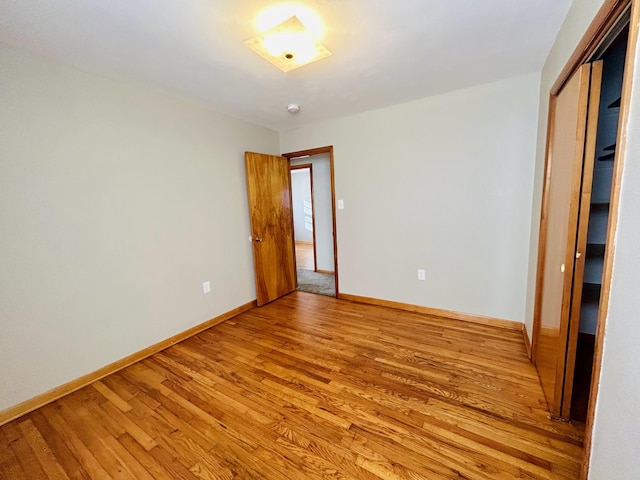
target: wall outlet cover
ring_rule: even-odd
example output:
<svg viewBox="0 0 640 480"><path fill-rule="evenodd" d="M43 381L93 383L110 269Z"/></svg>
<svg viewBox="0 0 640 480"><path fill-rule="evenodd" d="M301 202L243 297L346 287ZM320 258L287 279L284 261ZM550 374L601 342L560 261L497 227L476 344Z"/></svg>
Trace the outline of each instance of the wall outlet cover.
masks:
<svg viewBox="0 0 640 480"><path fill-rule="evenodd" d="M206 294L211 292L211 285L210 281L206 281L202 283L203 293Z"/></svg>

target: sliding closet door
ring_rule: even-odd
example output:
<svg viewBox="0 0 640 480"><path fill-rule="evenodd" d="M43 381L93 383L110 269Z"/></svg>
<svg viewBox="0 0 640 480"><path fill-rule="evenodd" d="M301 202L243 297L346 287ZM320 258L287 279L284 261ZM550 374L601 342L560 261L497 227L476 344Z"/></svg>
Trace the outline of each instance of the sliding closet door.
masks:
<svg viewBox="0 0 640 480"><path fill-rule="evenodd" d="M578 345L578 337L582 312L582 298L585 276L585 270L587 258L587 244L591 207L595 159L596 155L596 142L598 134L598 121L603 71L603 60L591 63L591 76L583 168L576 244L575 251L575 260L569 324L564 382L560 417L564 419L571 419L571 401L573 392L574 378Z"/></svg>
<svg viewBox="0 0 640 480"><path fill-rule="evenodd" d="M551 101L549 140L543 211L541 226L541 243L537 291L535 361L547 401L552 415L557 417L561 415L573 277L584 151L585 147L586 125L590 91L591 65L587 64L581 67Z"/></svg>

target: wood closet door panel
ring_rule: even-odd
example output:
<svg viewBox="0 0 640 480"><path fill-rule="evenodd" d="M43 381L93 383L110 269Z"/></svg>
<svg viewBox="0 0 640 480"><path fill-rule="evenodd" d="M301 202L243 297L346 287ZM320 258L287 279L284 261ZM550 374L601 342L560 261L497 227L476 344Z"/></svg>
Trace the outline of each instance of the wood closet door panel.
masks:
<svg viewBox="0 0 640 480"><path fill-rule="evenodd" d="M593 184L594 166L596 155L596 144L603 70L603 60L592 62L591 71L589 100L581 189L579 203L578 223L573 276L573 282L568 332L566 360L560 418L571 419L571 403L578 345L578 338L580 322L583 286L587 253L587 239L590 217Z"/></svg>
<svg viewBox="0 0 640 480"><path fill-rule="evenodd" d="M591 70L591 65L587 64L579 69L556 96L551 99L551 120L547 163L545 202L541 226L541 239L544 243L544 257L538 283L540 294L536 312L538 331L535 356L536 364L546 398L553 416L560 416L563 391L573 276L582 171L584 153Z"/></svg>

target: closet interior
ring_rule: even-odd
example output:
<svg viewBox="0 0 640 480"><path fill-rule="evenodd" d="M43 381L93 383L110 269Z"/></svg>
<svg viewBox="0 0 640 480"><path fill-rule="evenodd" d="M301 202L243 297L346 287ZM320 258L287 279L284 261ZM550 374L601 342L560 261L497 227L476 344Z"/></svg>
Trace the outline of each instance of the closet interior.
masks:
<svg viewBox="0 0 640 480"><path fill-rule="evenodd" d="M584 421L586 417L588 404L601 289L611 193L623 78L629 28L627 24L612 40L608 45L595 55L594 61L603 60L601 88L598 113L595 158L593 169L592 187L585 253L585 261L579 321L579 330L576 348L575 368L570 418L575 420Z"/></svg>
<svg viewBox="0 0 640 480"><path fill-rule="evenodd" d="M580 67L551 100L549 140L541 227L533 343L533 358L553 417L565 420L585 421L589 402L594 354L595 338L597 330L609 220L610 202L613 182L623 79L629 29L629 11L617 23L587 63Z"/></svg>

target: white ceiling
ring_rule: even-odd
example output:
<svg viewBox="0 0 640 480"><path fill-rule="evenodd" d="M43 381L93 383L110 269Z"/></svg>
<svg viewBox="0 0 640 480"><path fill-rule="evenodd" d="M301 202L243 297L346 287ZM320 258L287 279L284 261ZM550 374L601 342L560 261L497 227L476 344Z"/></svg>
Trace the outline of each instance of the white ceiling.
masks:
<svg viewBox="0 0 640 480"><path fill-rule="evenodd" d="M83 69L111 77L132 76L239 118L279 130L346 115L540 70L570 5L571 0L303 0L296 3L312 8L320 17L325 27L323 42L333 53L331 57L284 74L242 44L258 32L254 22L261 10L278 3L259 0L0 0L0 40ZM293 117L286 110L286 104L299 103L303 110Z"/></svg>

